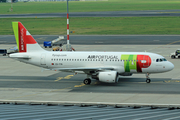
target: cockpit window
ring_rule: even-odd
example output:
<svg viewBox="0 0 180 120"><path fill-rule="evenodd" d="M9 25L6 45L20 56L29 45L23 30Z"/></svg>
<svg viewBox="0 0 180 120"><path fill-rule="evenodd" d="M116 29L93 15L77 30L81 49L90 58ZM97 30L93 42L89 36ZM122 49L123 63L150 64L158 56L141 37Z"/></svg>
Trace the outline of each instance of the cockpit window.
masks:
<svg viewBox="0 0 180 120"><path fill-rule="evenodd" d="M164 58L160 58L155 60L157 61L155 62L159 62L168 61Z"/></svg>
<svg viewBox="0 0 180 120"><path fill-rule="evenodd" d="M164 57L163 60L163 61L167 61Z"/></svg>

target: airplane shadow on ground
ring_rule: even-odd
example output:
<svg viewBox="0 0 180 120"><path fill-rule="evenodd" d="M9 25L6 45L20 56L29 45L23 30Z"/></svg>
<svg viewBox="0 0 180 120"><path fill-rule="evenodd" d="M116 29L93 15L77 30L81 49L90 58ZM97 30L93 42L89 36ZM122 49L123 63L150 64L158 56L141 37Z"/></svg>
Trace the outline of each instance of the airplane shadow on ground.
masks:
<svg viewBox="0 0 180 120"><path fill-rule="evenodd" d="M95 81L94 85L103 86L125 86L129 84L139 84L146 83L146 78L119 78L118 83L108 83L97 81ZM151 83L166 83L163 81L168 81L172 79L170 78L151 78Z"/></svg>
<svg viewBox="0 0 180 120"><path fill-rule="evenodd" d="M118 83L108 83L100 82L96 80L92 80L92 83L89 85L84 85L83 82L84 76L81 76L73 77L69 79L64 79L56 82L55 79L57 76L44 77L40 76L0 76L0 88L21 88L40 89L71 89L71 90L67 92L84 92L91 93L95 92L106 93L148 93L171 94L180 94L180 89L179 84L171 82L168 83L164 81L174 81L169 78L151 78L152 82L150 83L146 83L145 78L120 78Z"/></svg>

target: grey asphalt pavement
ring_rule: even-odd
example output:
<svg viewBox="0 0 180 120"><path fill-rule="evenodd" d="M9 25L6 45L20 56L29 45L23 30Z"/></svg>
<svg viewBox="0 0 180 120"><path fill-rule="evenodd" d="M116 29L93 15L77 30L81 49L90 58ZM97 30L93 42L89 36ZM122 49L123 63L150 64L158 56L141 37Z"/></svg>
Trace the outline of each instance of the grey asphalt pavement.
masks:
<svg viewBox="0 0 180 120"><path fill-rule="evenodd" d="M78 45L76 44L83 45L114 45L118 44L121 45L125 44L128 45L159 45L171 44L178 45L180 44L180 35L70 35L70 43L73 44ZM33 35L33 36L37 41L39 44L43 44L44 41L50 41L55 39L58 38L58 35ZM0 44L15 44L15 39L14 35L0 35ZM66 38L65 39L60 42L62 43L67 43L66 39L67 38L66 35L62 35Z"/></svg>

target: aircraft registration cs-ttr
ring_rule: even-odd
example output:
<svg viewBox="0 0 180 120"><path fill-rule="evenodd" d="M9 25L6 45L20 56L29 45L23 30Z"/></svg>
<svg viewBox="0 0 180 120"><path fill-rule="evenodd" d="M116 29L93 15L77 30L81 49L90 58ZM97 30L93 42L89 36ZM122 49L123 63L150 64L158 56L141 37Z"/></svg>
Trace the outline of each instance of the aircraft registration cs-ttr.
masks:
<svg viewBox="0 0 180 120"><path fill-rule="evenodd" d="M19 52L17 53L10 54L10 57L20 61L26 63L45 68L51 70L58 71L62 71L87 74L87 78L84 80L84 84L91 84L91 79L96 79L102 82L113 83L118 83L118 76L130 76L133 74L146 74L146 83L150 83L151 81L148 74L166 72L171 70L175 67L171 62L167 61L163 56L153 53L145 52L90 52L74 51L76 52L68 51L47 51L42 48L36 41L22 24L21 22L12 22L15 37Z"/></svg>

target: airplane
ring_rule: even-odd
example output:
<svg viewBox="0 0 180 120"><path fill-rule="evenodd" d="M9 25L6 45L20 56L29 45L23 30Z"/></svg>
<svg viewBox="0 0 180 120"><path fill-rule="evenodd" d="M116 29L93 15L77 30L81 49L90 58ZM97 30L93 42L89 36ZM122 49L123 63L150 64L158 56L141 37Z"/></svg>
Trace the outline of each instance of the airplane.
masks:
<svg viewBox="0 0 180 120"><path fill-rule="evenodd" d="M26 63L45 68L46 69L57 71L74 72L75 74L80 73L87 74L87 78L83 81L85 85L89 85L91 82L91 78L98 80L101 82L112 83L117 83L119 79L119 76L130 76L133 74L146 74L146 82L149 83L151 82L149 75L153 73L159 73L166 72L171 70L175 67L171 62L167 61L164 57L158 54L147 52L98 52L76 51L75 52L69 51L48 51L43 49L36 41L24 26L21 22L12 22L13 29L15 37L19 52L17 53L10 54L10 57L22 62Z"/></svg>

